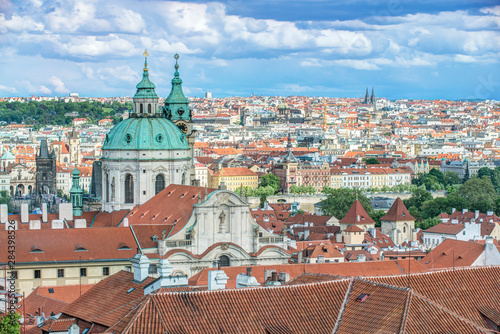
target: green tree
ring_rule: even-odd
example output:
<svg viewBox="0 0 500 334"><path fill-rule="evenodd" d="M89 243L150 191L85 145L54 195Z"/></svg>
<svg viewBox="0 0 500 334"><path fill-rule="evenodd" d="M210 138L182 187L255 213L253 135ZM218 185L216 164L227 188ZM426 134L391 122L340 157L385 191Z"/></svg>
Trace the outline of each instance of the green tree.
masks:
<svg viewBox="0 0 500 334"><path fill-rule="evenodd" d="M5 334L16 334L20 333L20 316L18 313L14 312L15 313L10 313L7 315L3 316L0 321L0 333Z"/></svg>
<svg viewBox="0 0 500 334"><path fill-rule="evenodd" d="M267 201L267 196L265 194L261 194L260 198L260 202L259 206L260 208L264 208L265 204Z"/></svg>
<svg viewBox="0 0 500 334"><path fill-rule="evenodd" d="M416 222L415 225L416 228L420 228L424 230L428 229L442 222L441 221L439 218L435 217L433 218L429 218L422 221Z"/></svg>
<svg viewBox="0 0 500 334"><path fill-rule="evenodd" d="M380 164L380 163L377 158L372 157L370 158L366 158L362 160L364 160L366 164Z"/></svg>
<svg viewBox="0 0 500 334"><path fill-rule="evenodd" d="M483 167L479 169L477 175L478 178L481 178L485 176L491 179L491 170L487 167Z"/></svg>
<svg viewBox="0 0 500 334"><path fill-rule="evenodd" d="M381 219L387 212L383 210L373 210L373 212L370 216L375 222L375 227L381 227Z"/></svg>
<svg viewBox="0 0 500 334"><path fill-rule="evenodd" d="M489 177L484 176L481 178L473 178L468 180L459 188L457 193L461 197L465 199L469 202L470 208L472 210L489 210L493 209L498 198L498 194L495 190L491 181Z"/></svg>
<svg viewBox="0 0 500 334"><path fill-rule="evenodd" d="M431 175L435 177L438 183L445 185L445 181L443 173L439 170L435 168L433 168L429 171L428 175Z"/></svg>
<svg viewBox="0 0 500 334"><path fill-rule="evenodd" d="M430 200L432 200L432 196L428 191L421 187L419 187L412 192L412 196L410 198L403 201L405 205L407 208L411 207L415 207L419 210L424 202Z"/></svg>
<svg viewBox="0 0 500 334"><path fill-rule="evenodd" d="M263 187L270 186L274 189L274 193L276 193L279 188L280 184L280 179L275 175L271 173L267 173L269 174L264 174L260 179L260 186Z"/></svg>
<svg viewBox="0 0 500 334"><path fill-rule="evenodd" d="M363 191L359 189L343 188L335 189L329 188L327 193L328 195L326 199L322 201L322 210L324 214L330 216L334 216L339 219L343 218L356 199L357 198L359 200L366 211L370 216L373 214L373 210L371 200L367 198Z"/></svg>

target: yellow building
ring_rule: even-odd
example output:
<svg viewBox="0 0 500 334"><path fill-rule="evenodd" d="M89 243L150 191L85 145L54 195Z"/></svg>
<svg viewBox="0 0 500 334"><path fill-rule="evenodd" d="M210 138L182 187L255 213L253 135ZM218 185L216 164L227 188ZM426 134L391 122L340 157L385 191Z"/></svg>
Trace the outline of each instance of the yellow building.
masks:
<svg viewBox="0 0 500 334"><path fill-rule="evenodd" d="M211 173L209 182L209 188L218 188L223 181L228 190L234 191L241 186L245 187L254 188L252 189L258 188L258 174L245 167L230 167L226 168L223 168L215 172Z"/></svg>

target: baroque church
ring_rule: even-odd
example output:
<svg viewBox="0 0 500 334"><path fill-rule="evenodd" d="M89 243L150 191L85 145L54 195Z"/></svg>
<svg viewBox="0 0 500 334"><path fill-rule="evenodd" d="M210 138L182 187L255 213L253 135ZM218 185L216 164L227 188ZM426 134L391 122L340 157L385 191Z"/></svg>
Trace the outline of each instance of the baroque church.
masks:
<svg viewBox="0 0 500 334"><path fill-rule="evenodd" d="M252 217L248 200L226 189L223 185L218 189L208 189L193 185L194 131L189 103L182 90L182 81L179 74L178 54L174 57L176 61L172 87L163 107L159 107L159 98L150 79L146 53L142 79L137 85L133 101L134 109L127 118L116 125L106 136L102 149L102 157L93 174L95 185L101 177L101 196L102 210L106 212L127 211L117 226L127 226L133 231L141 253L145 253L152 259L152 267L157 264L158 257L169 260L178 274L191 276L217 262L224 266L234 265L287 264L290 257L286 230L274 235L257 224Z"/></svg>
<svg viewBox="0 0 500 334"><path fill-rule="evenodd" d="M164 108L158 106L159 98L155 91L155 85L151 82L147 65L147 52L145 52L145 60L142 79L136 86L137 90L133 98L134 108L129 117L118 124L108 133L103 144L101 165L102 175L102 190L101 194L103 210L108 212L125 209L131 209L137 205L143 204L161 191L170 184L190 185L193 162L194 132L192 126L192 119L188 101L182 91L182 81L179 76L177 58L176 54L175 71L170 94L164 101Z"/></svg>

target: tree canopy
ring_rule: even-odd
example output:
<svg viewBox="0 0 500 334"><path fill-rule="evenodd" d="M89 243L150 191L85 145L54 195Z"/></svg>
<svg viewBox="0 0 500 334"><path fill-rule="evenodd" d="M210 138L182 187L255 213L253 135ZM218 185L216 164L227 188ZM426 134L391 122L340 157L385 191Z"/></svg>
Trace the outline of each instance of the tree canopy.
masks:
<svg viewBox="0 0 500 334"><path fill-rule="evenodd" d="M322 206L321 208L324 215L334 216L339 220L344 217L357 198L371 218L376 213L373 209L371 200L365 195L363 191L359 189L343 188L336 189L325 187L322 193L327 194L327 198L322 202Z"/></svg>
<svg viewBox="0 0 500 334"><path fill-rule="evenodd" d="M18 313L14 312L3 316L0 320L0 333L5 334L16 334L20 333L20 327L21 327L19 322L20 316Z"/></svg>
<svg viewBox="0 0 500 334"><path fill-rule="evenodd" d="M280 185L280 179L275 175L271 173L269 173L261 176L260 181L260 187L264 187L271 186L274 190L275 194L278 190Z"/></svg>

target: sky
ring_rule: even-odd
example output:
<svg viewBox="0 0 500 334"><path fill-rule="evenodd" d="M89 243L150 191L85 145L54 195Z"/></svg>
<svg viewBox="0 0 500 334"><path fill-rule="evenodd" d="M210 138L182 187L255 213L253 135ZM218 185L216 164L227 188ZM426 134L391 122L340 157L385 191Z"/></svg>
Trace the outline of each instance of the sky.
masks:
<svg viewBox="0 0 500 334"><path fill-rule="evenodd" d="M64 0L0 0L0 96L65 96L71 93L98 97L133 96L136 84L140 81L144 60L143 52L147 47L150 78L156 85L156 92L163 97L168 95L174 70L174 54L179 53L179 68L185 95L201 97L209 90L216 97L260 95L285 96L295 95L362 98L367 88L374 88L376 96L391 99L500 99L500 1L428 0L423 1L391 0L342 1L338 0L238 0L212 1Z"/></svg>

